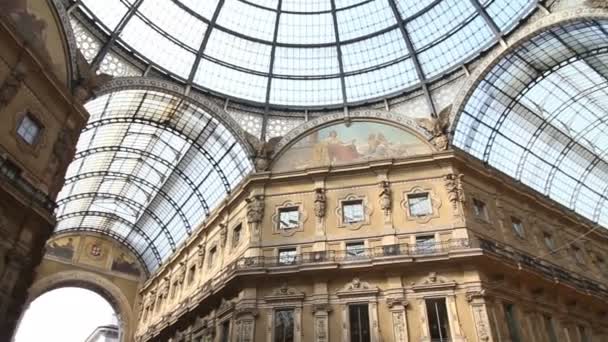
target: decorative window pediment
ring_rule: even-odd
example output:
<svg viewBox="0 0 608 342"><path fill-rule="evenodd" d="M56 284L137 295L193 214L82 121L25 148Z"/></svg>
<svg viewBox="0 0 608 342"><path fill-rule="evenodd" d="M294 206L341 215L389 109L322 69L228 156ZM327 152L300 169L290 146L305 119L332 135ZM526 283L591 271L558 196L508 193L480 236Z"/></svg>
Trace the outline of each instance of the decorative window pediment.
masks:
<svg viewBox="0 0 608 342"><path fill-rule="evenodd" d="M355 277L352 281L348 283L341 289L335 294L339 297L344 297L367 296L376 296L380 291L378 287L370 285L368 282L362 281L359 278Z"/></svg>
<svg viewBox="0 0 608 342"><path fill-rule="evenodd" d="M439 276L434 272L430 272L428 276L421 282L412 286L412 290L416 292L432 291L449 290L454 290L456 286L456 282L452 280L453 281L448 281L445 277Z"/></svg>
<svg viewBox="0 0 608 342"><path fill-rule="evenodd" d="M300 301L304 301L305 294L297 289L287 286L287 284L283 284L282 286L278 288L273 290L270 295L265 296L264 298L266 302L281 302Z"/></svg>

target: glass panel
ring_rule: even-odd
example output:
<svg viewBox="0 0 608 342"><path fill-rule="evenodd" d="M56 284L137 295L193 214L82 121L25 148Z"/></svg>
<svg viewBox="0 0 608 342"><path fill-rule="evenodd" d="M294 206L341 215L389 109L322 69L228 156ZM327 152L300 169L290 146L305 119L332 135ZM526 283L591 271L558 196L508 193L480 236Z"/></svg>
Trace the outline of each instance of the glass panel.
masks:
<svg viewBox="0 0 608 342"><path fill-rule="evenodd" d="M348 202L343 202L342 206L343 214L343 223L348 224L355 223L364 221L365 215L362 201L352 201Z"/></svg>
<svg viewBox="0 0 608 342"><path fill-rule="evenodd" d="M299 224L299 207L294 207L292 208L285 208L279 210L279 229L289 229L298 228Z"/></svg>
<svg viewBox="0 0 608 342"><path fill-rule="evenodd" d="M450 331L445 298L440 298L436 299L426 299L427 316L429 323L429 328L431 340L434 342L450 342Z"/></svg>
<svg viewBox="0 0 608 342"><path fill-rule="evenodd" d="M422 254L430 254L435 252L436 244L435 238L432 234L427 236L417 236L416 239L416 249L417 253Z"/></svg>
<svg viewBox="0 0 608 342"><path fill-rule="evenodd" d="M358 258L365 257L365 246L363 242L356 242L352 243L347 243L346 246L346 257L350 259L351 258Z"/></svg>
<svg viewBox="0 0 608 342"><path fill-rule="evenodd" d="M42 129L41 125L29 114L26 114L22 119L17 130L17 134L26 142L31 145L35 144Z"/></svg>
<svg viewBox="0 0 608 342"><path fill-rule="evenodd" d="M358 305L349 305L349 315L350 337L351 342L370 342L369 312L367 304L362 304Z"/></svg>
<svg viewBox="0 0 608 342"><path fill-rule="evenodd" d="M506 321L507 319L507 325L510 337L513 342L519 342L521 341L519 333L519 329L517 324L517 320L515 314L515 309L513 305L511 304L505 304L504 306Z"/></svg>
<svg viewBox="0 0 608 342"><path fill-rule="evenodd" d="M420 216L426 216L432 214L432 209L430 199L428 193L421 193L417 194L408 194L408 203L410 215L415 217Z"/></svg>
<svg viewBox="0 0 608 342"><path fill-rule="evenodd" d="M274 342L293 342L294 338L294 310L290 309L284 309L280 310L276 310L274 316Z"/></svg>
<svg viewBox="0 0 608 342"><path fill-rule="evenodd" d="M292 248L288 249L283 249L279 250L278 256L279 264L284 265L290 265L295 263L296 261L297 256L297 252L295 248Z"/></svg>

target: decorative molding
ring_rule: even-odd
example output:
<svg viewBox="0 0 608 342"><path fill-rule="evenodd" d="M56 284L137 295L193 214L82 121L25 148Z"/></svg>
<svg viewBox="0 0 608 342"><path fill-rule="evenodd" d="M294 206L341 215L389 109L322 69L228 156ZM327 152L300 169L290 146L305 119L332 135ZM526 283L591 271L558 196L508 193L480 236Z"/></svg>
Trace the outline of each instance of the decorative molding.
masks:
<svg viewBox="0 0 608 342"><path fill-rule="evenodd" d="M380 291L378 287L370 285L368 282L362 281L356 276L352 281L346 284L343 288L336 292L337 297L353 297L365 295L372 296L376 296Z"/></svg>
<svg viewBox="0 0 608 342"><path fill-rule="evenodd" d="M278 302L282 304L286 304L286 302L295 301L303 301L305 296L304 293L294 288L289 287L284 283L280 287L273 290L271 294L264 297L266 302Z"/></svg>
<svg viewBox="0 0 608 342"><path fill-rule="evenodd" d="M428 223L431 219L440 217L439 209L441 208L442 202L439 196L433 187L429 185L416 185L409 189L402 192L402 197L401 206L404 210L406 214L406 220L410 221L414 221L420 224ZM428 198L430 202L432 211L430 214L422 216L412 216L410 212L408 197L408 195L420 194L422 193L428 193Z"/></svg>
<svg viewBox="0 0 608 342"><path fill-rule="evenodd" d="M337 202L335 211L337 219L337 228L346 228L352 230L359 230L362 226L371 224L371 217L373 210L369 203L368 199L366 195L359 195L351 193L337 199ZM343 202L356 201L361 199L364 213L364 217L362 221L358 222L351 223L347 223L343 222Z"/></svg>
<svg viewBox="0 0 608 342"><path fill-rule="evenodd" d="M273 234L279 234L285 237L293 236L296 232L300 232L304 231L304 225L308 218L307 212L304 208L303 202L294 202L289 200L279 205L275 206L274 214L272 216ZM280 229L280 213L282 209L286 209L288 208L297 208L298 214L298 223L297 227L286 229Z"/></svg>
<svg viewBox="0 0 608 342"><path fill-rule="evenodd" d="M68 75L68 82L77 78L77 55L79 51L68 13L67 12L64 5L61 0L49 0L52 4L51 8L54 8L57 14L66 38L69 62ZM68 87L70 86L68 83Z"/></svg>
<svg viewBox="0 0 608 342"><path fill-rule="evenodd" d="M456 286L456 281L449 281L444 277L438 276L436 272L430 272L424 280L417 284L413 283L412 286L412 290L416 292L430 291L445 290L454 290Z"/></svg>

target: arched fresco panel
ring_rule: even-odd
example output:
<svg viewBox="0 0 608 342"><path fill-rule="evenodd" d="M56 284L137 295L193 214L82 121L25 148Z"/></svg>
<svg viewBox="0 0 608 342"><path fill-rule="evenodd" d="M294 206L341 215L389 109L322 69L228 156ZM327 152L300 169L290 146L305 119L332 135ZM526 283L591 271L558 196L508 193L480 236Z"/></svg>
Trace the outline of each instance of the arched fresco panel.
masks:
<svg viewBox="0 0 608 342"><path fill-rule="evenodd" d="M273 171L281 171L302 169L325 166L342 165L365 162L375 160L398 158L431 153L432 149L425 141L405 128L384 122L370 121L356 121L348 124L344 122L331 124L314 130L301 137L288 147L280 155L273 165Z"/></svg>

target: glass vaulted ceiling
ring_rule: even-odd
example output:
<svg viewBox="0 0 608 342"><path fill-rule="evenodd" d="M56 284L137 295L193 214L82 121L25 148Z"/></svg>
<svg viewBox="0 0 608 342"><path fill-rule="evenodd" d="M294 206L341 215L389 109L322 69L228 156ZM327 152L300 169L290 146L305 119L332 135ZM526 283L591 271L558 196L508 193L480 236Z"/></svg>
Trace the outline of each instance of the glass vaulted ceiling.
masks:
<svg viewBox="0 0 608 342"><path fill-rule="evenodd" d="M500 60L486 75L471 95L455 125L454 145L466 151L547 196L599 224L608 228L608 20L584 20L553 28L530 39Z"/></svg>
<svg viewBox="0 0 608 342"><path fill-rule="evenodd" d="M86 105L90 118L78 141L76 157L67 170L65 185L58 197L57 232L76 231L92 231L111 236L124 243L136 253L149 272L153 272L185 239L196 227L253 168L246 152L229 129L203 109L185 100L167 94L143 90L126 90L99 97Z"/></svg>
<svg viewBox="0 0 608 342"><path fill-rule="evenodd" d="M78 0L80 11L107 34L107 40L90 59L100 61L113 49L120 47L136 53L138 57L184 82L241 101L275 107L329 107L360 103L387 97L419 87L457 68L496 42L535 8L536 0L241 0Z"/></svg>

